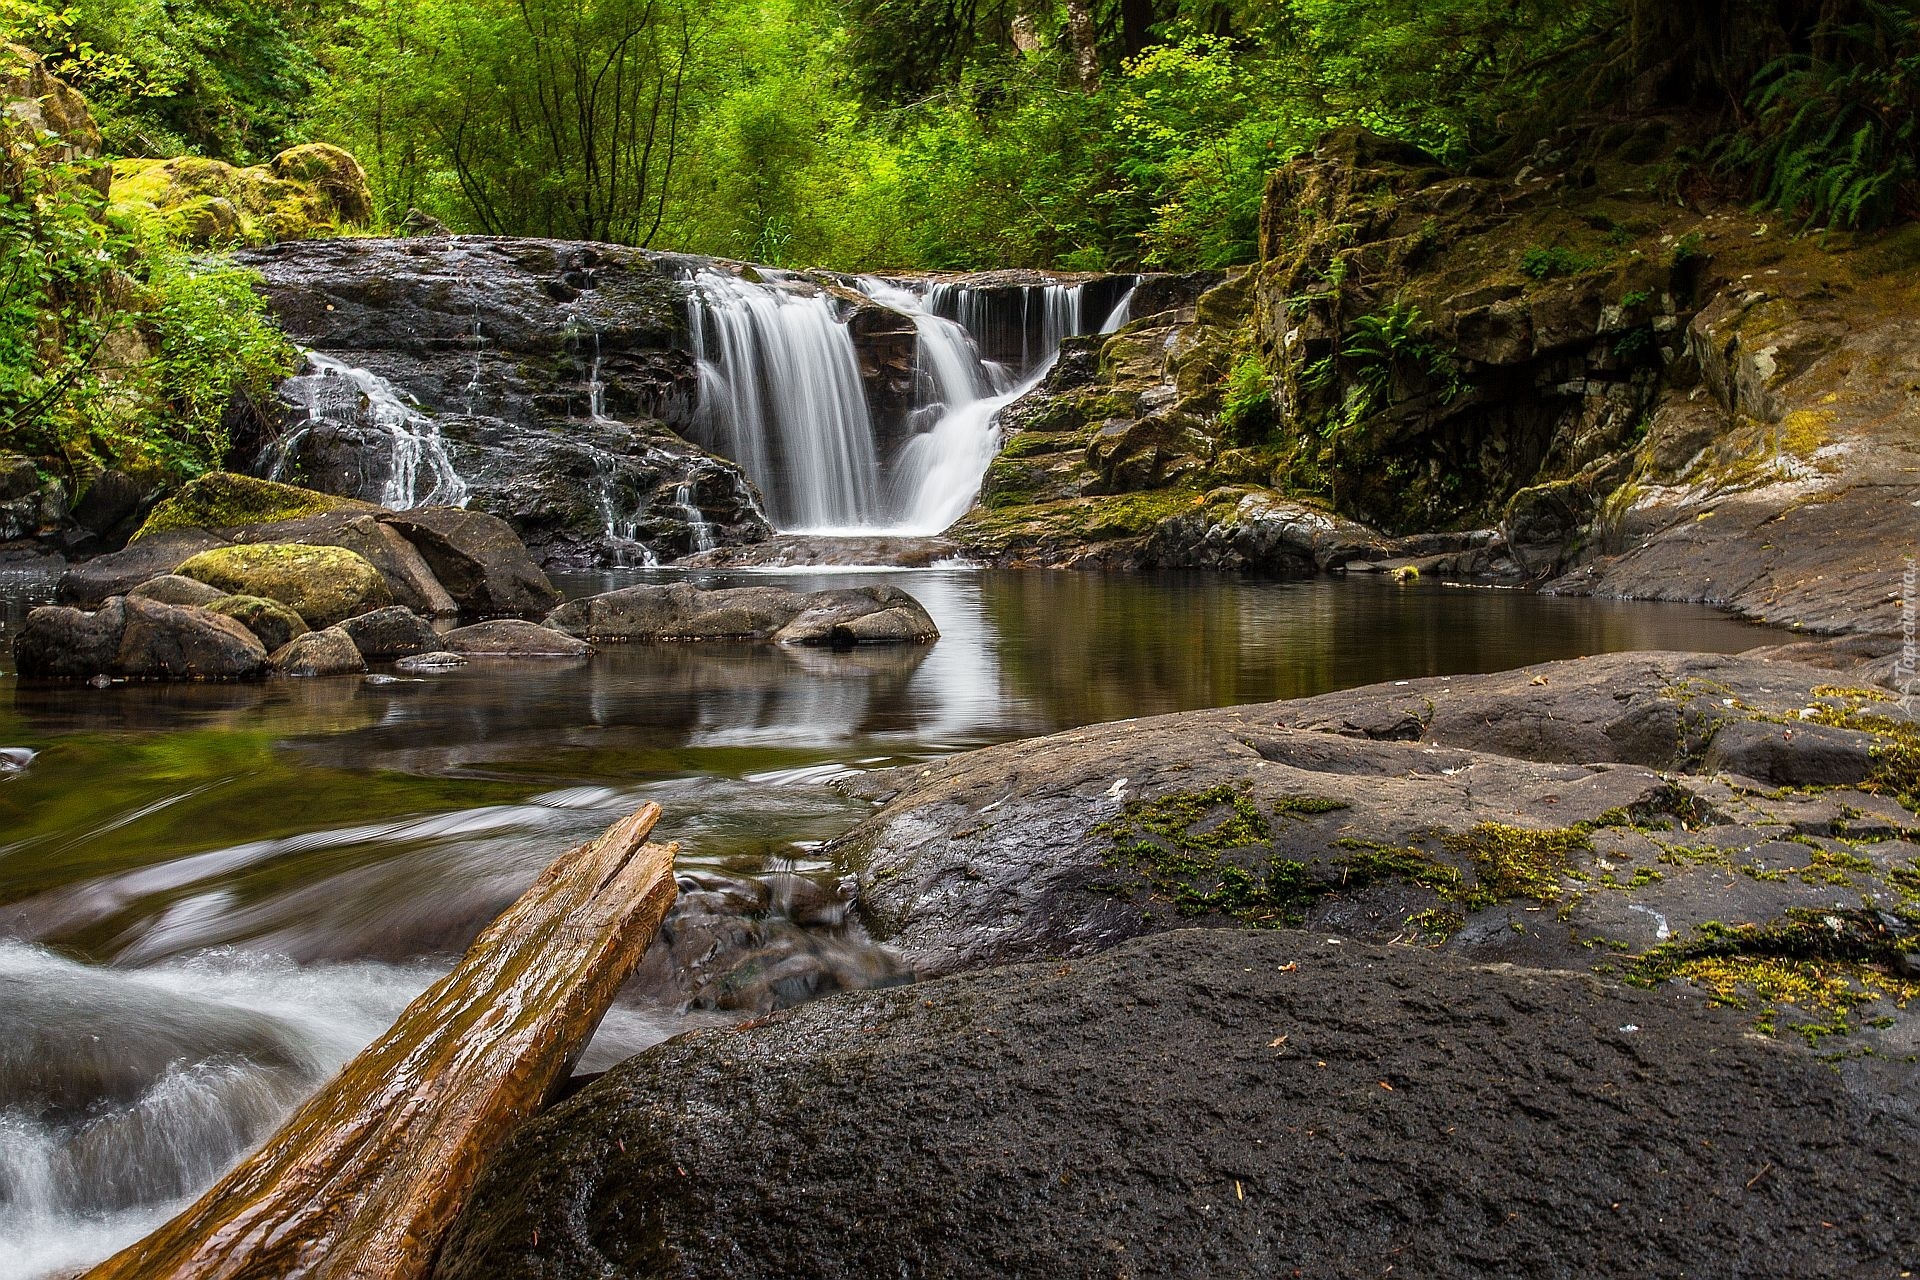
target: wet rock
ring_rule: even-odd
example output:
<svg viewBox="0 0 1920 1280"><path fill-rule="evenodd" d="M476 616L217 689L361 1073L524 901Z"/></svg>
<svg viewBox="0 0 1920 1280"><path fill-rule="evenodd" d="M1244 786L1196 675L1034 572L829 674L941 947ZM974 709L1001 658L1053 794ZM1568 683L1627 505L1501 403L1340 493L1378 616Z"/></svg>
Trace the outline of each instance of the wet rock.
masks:
<svg viewBox="0 0 1920 1280"><path fill-rule="evenodd" d="M208 610L130 598L125 601L125 625L112 674L137 679L240 679L260 674L266 656L264 648L251 631L233 619Z"/></svg>
<svg viewBox="0 0 1920 1280"><path fill-rule="evenodd" d="M187 606L205 606L226 596L228 592L195 579L176 574L165 574L145 582L125 593L130 598L150 599L169 604Z"/></svg>
<svg viewBox="0 0 1920 1280"><path fill-rule="evenodd" d="M592 647L583 641L557 630L519 619L496 619L456 629L438 638L448 652L466 656L507 657L579 658L591 655Z"/></svg>
<svg viewBox="0 0 1920 1280"><path fill-rule="evenodd" d="M509 524L495 516L457 508L441 507L395 512L381 518L414 545L464 614L481 617L517 617L542 615L560 601L559 595Z"/></svg>
<svg viewBox="0 0 1920 1280"><path fill-rule="evenodd" d="M116 469L108 469L91 481L73 508L72 515L75 524L92 535L107 547L118 548L130 538L155 491L153 484Z"/></svg>
<svg viewBox="0 0 1920 1280"><path fill-rule="evenodd" d="M859 871L858 919L924 975L1102 949L1137 934L1214 922L1294 923L1376 940L1435 932L1454 951L1548 967L1589 968L1594 937L1638 948L1723 921L1770 921L1791 910L1852 910L1862 901L1903 903L1905 838L1849 845L1850 821L1892 834L1911 827L1891 781L1855 778L1860 790L1794 790L1844 775L1828 753L1844 750L1842 763L1897 758L1899 735L1819 726L1818 719L1848 719L1864 696L1836 688L1832 671L1740 657L1637 653L1554 663L1493 675L1378 685L1304 700L1120 722L977 751L895 773L900 792L828 851ZM1794 776L1821 779L1775 792L1709 754L1709 743L1783 731L1787 719L1814 731ZM1539 875L1522 892L1497 869L1515 855Z"/></svg>
<svg viewBox="0 0 1920 1280"><path fill-rule="evenodd" d="M395 664L396 670L404 672L432 672L452 669L466 665L468 659L460 654L439 650L433 651L399 659Z"/></svg>
<svg viewBox="0 0 1920 1280"><path fill-rule="evenodd" d="M1907 1249L1906 1207L1920 1191L1908 1154L1920 1130L1897 1088L1862 1084L1799 1045L1755 1039L1733 1015L1671 991L1643 992L1581 976L1454 963L1413 948L1328 944L1323 934L1197 930L1131 943L1094 960L1032 964L887 991L829 997L745 1029L688 1034L636 1056L517 1132L490 1164L450 1232L434 1273L441 1280L626 1276L1075 1275L1191 1276L1321 1274L1497 1275L1531 1273L1548 1256L1568 1273L1811 1274L1878 1266Z"/></svg>
<svg viewBox="0 0 1920 1280"><path fill-rule="evenodd" d="M392 593L378 570L363 557L340 548L288 543L260 543L217 547L200 553L178 565L179 573L220 588L229 593L266 597L287 606L312 626L324 627L392 603Z"/></svg>
<svg viewBox="0 0 1920 1280"><path fill-rule="evenodd" d="M61 577L55 591L58 602L86 609L99 608L108 598L123 596L150 580L172 574L179 565L204 550L227 545L226 540L200 528L171 530L139 538L120 551L102 555L70 567Z"/></svg>
<svg viewBox="0 0 1920 1280"><path fill-rule="evenodd" d="M15 657L23 677L83 679L100 675L143 679L236 679L260 674L266 653L256 638L237 622L202 609L167 605L154 600L113 598L93 613L61 605L32 610L15 641Z"/></svg>
<svg viewBox="0 0 1920 1280"><path fill-rule="evenodd" d="M340 626L333 626L298 636L271 656L271 665L282 674L299 677L325 676L360 673L366 671L366 662L352 640Z"/></svg>
<svg viewBox="0 0 1920 1280"><path fill-rule="evenodd" d="M1871 733L1814 724L1743 721L1720 728L1706 754L1705 769L1730 773L1775 785L1803 787L1818 786L1855 786L1868 780L1875 772L1874 750L1878 743Z"/></svg>
<svg viewBox="0 0 1920 1280"><path fill-rule="evenodd" d="M382 573L397 603L426 616L451 616L459 611L457 603L435 576L423 555L397 530L371 514L355 511L330 513L227 531L234 542L295 542L310 545L339 547L361 556Z"/></svg>
<svg viewBox="0 0 1920 1280"><path fill-rule="evenodd" d="M847 647L864 644L919 644L937 639L938 630L918 602L896 588L879 586L800 594L779 587L744 587L709 591L684 583L637 586L569 602L548 614L547 625L596 642L769 641L790 645Z"/></svg>
<svg viewBox="0 0 1920 1280"><path fill-rule="evenodd" d="M14 659L22 677L70 679L86 679L116 668L121 637L125 628L126 603L122 597L113 597L91 612L68 606L47 606L31 610L14 640Z"/></svg>
<svg viewBox="0 0 1920 1280"><path fill-rule="evenodd" d="M311 629L297 613L276 601L249 595L224 595L204 605L208 610L235 619L254 634L269 654L275 653Z"/></svg>
<svg viewBox="0 0 1920 1280"><path fill-rule="evenodd" d="M397 605L356 616L340 624L340 629L350 637L360 652L368 661L381 662L430 652L441 648L441 638L427 622L405 607Z"/></svg>

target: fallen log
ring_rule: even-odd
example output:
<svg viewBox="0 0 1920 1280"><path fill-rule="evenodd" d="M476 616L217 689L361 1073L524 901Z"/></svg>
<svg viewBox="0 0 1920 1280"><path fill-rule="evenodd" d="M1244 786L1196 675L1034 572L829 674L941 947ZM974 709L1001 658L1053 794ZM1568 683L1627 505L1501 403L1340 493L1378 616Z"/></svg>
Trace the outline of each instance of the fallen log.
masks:
<svg viewBox="0 0 1920 1280"><path fill-rule="evenodd" d="M677 847L645 843L661 809L649 803L599 837L557 858L523 896L484 930L454 969L406 1008L394 1025L291 1116L276 1134L177 1217L85 1274L85 1280L281 1280L286 1276L394 1280L424 1276L485 1158L515 1126L534 1112L576 1061L617 991L644 955L675 895L673 860Z"/></svg>

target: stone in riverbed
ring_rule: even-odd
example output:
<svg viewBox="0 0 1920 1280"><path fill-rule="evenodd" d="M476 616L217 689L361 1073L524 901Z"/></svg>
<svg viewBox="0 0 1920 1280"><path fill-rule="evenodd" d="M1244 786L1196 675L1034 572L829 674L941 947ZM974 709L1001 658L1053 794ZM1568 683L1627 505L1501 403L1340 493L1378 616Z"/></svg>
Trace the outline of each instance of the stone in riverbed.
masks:
<svg viewBox="0 0 1920 1280"><path fill-rule="evenodd" d="M441 650L438 650L400 659L394 664L396 669L403 672L431 672L448 670L467 665L468 659L462 655Z"/></svg>
<svg viewBox="0 0 1920 1280"><path fill-rule="evenodd" d="M324 628L354 616L392 604L391 590L377 569L363 557L341 548L288 543L264 543L222 546L203 551L178 566L179 573L236 594L262 596L288 606L311 626Z"/></svg>
<svg viewBox="0 0 1920 1280"><path fill-rule="evenodd" d="M764 641L811 646L930 642L938 637L937 627L916 600L891 585L803 593L772 586L706 590L682 582L663 586L641 585L567 603L548 615L547 625L590 640L611 642Z"/></svg>
<svg viewBox="0 0 1920 1280"><path fill-rule="evenodd" d="M33 609L15 641L15 654L22 676L81 679L97 676L118 676L137 679L235 679L259 674L266 652L250 632L231 619L197 608L168 605L153 600L116 598L92 613L60 605Z"/></svg>
<svg viewBox="0 0 1920 1280"><path fill-rule="evenodd" d="M1908 1250L1920 1125L1892 1089L1864 1087L1799 1044L1754 1038L1737 1015L1676 994L1506 966L1469 966L1408 946L1328 945L1323 934L1194 930L1133 942L1090 960L1036 963L890 990L833 996L740 1029L684 1035L633 1058L516 1132L490 1162L445 1240L436 1280L573 1280L604 1276L1117 1275L1188 1277L1313 1274L1513 1275L1533 1273L1545 1257L1566 1274L1823 1274L1873 1269ZM1732 1193L1762 1174L1767 1213Z"/></svg>
<svg viewBox="0 0 1920 1280"><path fill-rule="evenodd" d="M273 667L285 675L303 677L355 674L366 671L365 660L347 633L337 626L300 635L274 654L270 660Z"/></svg>
<svg viewBox="0 0 1920 1280"><path fill-rule="evenodd" d="M432 651L441 647L441 638L426 621L404 606L396 605L351 618L339 625L368 661L386 661Z"/></svg>
<svg viewBox="0 0 1920 1280"><path fill-rule="evenodd" d="M266 651L271 655L311 629L297 613L276 601L249 595L220 595L204 606L207 610L237 620L258 638Z"/></svg>
<svg viewBox="0 0 1920 1280"><path fill-rule="evenodd" d="M448 652L461 655L499 657L584 657L592 653L592 647L577 638L538 624L518 619L496 619L456 629L439 638Z"/></svg>
<svg viewBox="0 0 1920 1280"><path fill-rule="evenodd" d="M540 615L556 605L561 598L511 526L499 518L479 512L453 507L425 507L383 515L380 520L398 530L420 553L463 614L485 617L526 617Z"/></svg>
<svg viewBox="0 0 1920 1280"><path fill-rule="evenodd" d="M73 565L60 579L55 592L58 603L96 610L108 599L128 595L139 586L163 575L173 575L180 563L205 550L227 545L226 541L202 529L179 529L150 535L129 544L125 549Z"/></svg>
<svg viewBox="0 0 1920 1280"><path fill-rule="evenodd" d="M219 588L179 574L165 574L143 583L126 593L129 598L147 599L178 606L205 607L228 594Z"/></svg>

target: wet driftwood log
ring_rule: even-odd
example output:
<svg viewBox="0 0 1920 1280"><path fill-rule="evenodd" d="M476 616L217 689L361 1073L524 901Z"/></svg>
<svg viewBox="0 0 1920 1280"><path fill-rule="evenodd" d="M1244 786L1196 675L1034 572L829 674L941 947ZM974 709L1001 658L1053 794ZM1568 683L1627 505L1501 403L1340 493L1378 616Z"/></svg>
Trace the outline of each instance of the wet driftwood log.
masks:
<svg viewBox="0 0 1920 1280"><path fill-rule="evenodd" d="M650 803L600 836L558 858L523 896L482 933L453 971L413 1002L387 1031L291 1117L275 1135L179 1216L86 1274L88 1280L210 1280L214 1278L353 1277L384 1280L424 1276L485 1158L516 1125L533 1113L577 1058L620 986L639 963L674 898L673 847L645 843L661 811Z"/></svg>

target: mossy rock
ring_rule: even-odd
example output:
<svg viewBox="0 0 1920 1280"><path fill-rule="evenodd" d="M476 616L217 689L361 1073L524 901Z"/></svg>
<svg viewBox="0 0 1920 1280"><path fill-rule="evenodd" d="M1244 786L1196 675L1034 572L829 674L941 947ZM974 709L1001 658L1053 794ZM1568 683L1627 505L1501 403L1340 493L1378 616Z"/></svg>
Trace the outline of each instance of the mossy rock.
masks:
<svg viewBox="0 0 1920 1280"><path fill-rule="evenodd" d="M237 620L258 638L267 653L277 652L295 638L307 633L310 629L304 619L296 612L278 601L259 596L241 594L222 596L201 606L208 610Z"/></svg>
<svg viewBox="0 0 1920 1280"><path fill-rule="evenodd" d="M370 186L360 165L348 152L325 144L309 144L284 151L267 164L242 168L202 157L116 161L113 171L112 202L116 209L158 217L171 223L176 232L193 244L258 244L339 234L343 229L370 224L373 208Z"/></svg>
<svg viewBox="0 0 1920 1280"><path fill-rule="evenodd" d="M176 570L180 575L194 578L235 594L265 597L288 607L311 626L326 628L351 617L393 604L390 588L378 570L360 555L342 548L296 544L260 543L214 548L191 557Z"/></svg>
<svg viewBox="0 0 1920 1280"><path fill-rule="evenodd" d="M182 528L219 529L302 518L338 510L377 510L371 504L234 473L214 472L188 483L173 496L156 505L133 539Z"/></svg>

